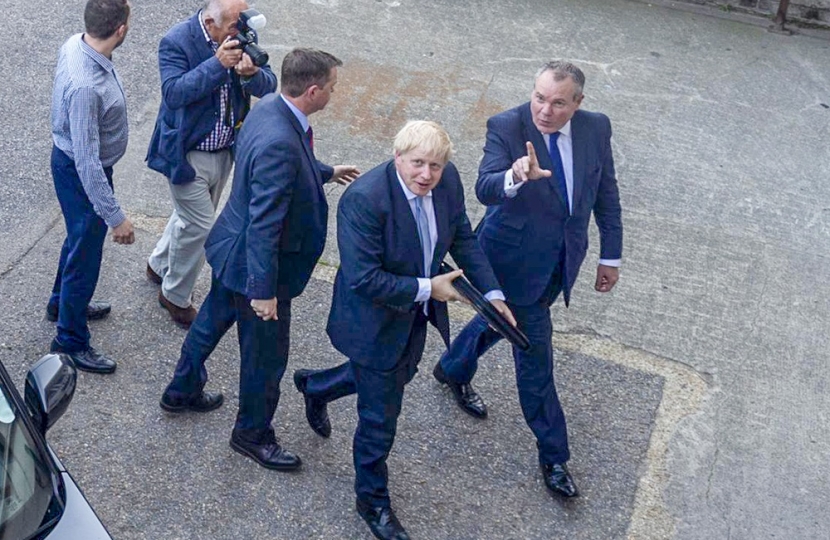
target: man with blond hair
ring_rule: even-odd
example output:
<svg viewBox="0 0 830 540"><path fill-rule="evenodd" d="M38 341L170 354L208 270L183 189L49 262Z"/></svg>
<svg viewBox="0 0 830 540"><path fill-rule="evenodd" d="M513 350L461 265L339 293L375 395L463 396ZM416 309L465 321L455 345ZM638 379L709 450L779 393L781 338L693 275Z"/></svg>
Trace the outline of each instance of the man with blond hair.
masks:
<svg viewBox="0 0 830 540"><path fill-rule="evenodd" d="M261 97L276 90L278 80L267 63L258 68L249 56L239 48L237 23L240 13L249 7L245 0L207 0L203 8L187 20L175 25L160 42L158 56L162 89L162 98L155 127L146 158L149 167L168 178L174 208L166 227L147 263L146 274L151 281L161 286L158 296L159 304L167 310L176 324L187 329L195 319L196 311L192 304L192 291L205 260L204 243L213 224L216 209L233 163L232 147L239 127L250 107L251 95Z"/></svg>
<svg viewBox="0 0 830 540"><path fill-rule="evenodd" d="M323 371L298 370L294 375L295 385L304 394L307 420L315 432L326 438L332 432L325 405L335 399L357 392L359 421L354 437L354 464L356 471L357 510L378 539L409 539L390 507L386 461L394 441L405 385L414 377L424 349L427 321L437 327L445 343L449 344L449 324L446 302L462 299L450 283L462 273L461 269L441 276L437 271L448 250L472 282L509 320L513 321L494 275L477 242L466 213L463 188L456 167L449 161L453 148L447 132L434 122L417 121L407 123L394 139L394 159L373 168L344 193L337 211L337 235L341 264L336 276L327 331L335 348L349 358L348 363Z"/></svg>

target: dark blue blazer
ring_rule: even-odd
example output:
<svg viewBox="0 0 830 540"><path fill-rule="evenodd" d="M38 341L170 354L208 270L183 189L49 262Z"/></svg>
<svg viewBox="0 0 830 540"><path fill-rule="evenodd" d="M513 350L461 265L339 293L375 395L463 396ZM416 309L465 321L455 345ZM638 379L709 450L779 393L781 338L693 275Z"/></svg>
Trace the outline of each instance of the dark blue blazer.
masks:
<svg viewBox="0 0 830 540"><path fill-rule="evenodd" d="M262 66L255 76L243 82L233 70L229 71L222 66L204 36L197 13L189 19L174 25L160 42L158 56L162 89L162 99L154 130L145 160L150 168L163 174L175 185L194 181L195 172L185 158L186 154L203 141L215 126L220 109L220 86L231 81L231 100L236 124L243 119L250 105L250 95L261 97L277 89L277 80L269 65Z"/></svg>
<svg viewBox="0 0 830 540"><path fill-rule="evenodd" d="M278 94L269 94L255 104L238 134L235 147L235 167L231 194L208 237L205 246L207 261L223 285L252 299L293 298L303 291L323 250L326 236L328 207L322 185L332 177L333 169L316 160L300 122Z"/></svg>
<svg viewBox="0 0 830 540"><path fill-rule="evenodd" d="M374 369L387 370L396 365L404 349L418 310L423 306L414 302L418 289L417 277L424 275L422 252L415 219L397 176L394 161L389 161L364 174L345 191L339 203L337 215L337 234L341 263L335 279L332 304L327 331L335 348L355 362ZM452 163L448 163L438 185L432 190L438 237L429 274L434 276L448 251L471 282L484 293L500 287L476 239L466 214L463 189L457 169ZM430 300L430 321L439 331L445 343L449 344L449 323L446 303Z"/></svg>
<svg viewBox="0 0 830 540"><path fill-rule="evenodd" d="M542 135L533 123L529 103L489 118L483 157L476 186L477 198L488 207L485 216L477 230L480 242L509 301L517 305L529 305L540 300L560 259L565 258L562 289L566 305L588 247L588 225L592 211L600 233L600 257L606 259L621 259L623 233L619 197L610 141L611 127L609 119L603 114L577 110L571 121L573 149L573 213L569 216L567 209L567 195L561 192L560 183L555 177L531 181L519 190L515 198L507 198L504 193L504 175L516 159L526 155L526 141L533 142L541 168L555 171Z"/></svg>

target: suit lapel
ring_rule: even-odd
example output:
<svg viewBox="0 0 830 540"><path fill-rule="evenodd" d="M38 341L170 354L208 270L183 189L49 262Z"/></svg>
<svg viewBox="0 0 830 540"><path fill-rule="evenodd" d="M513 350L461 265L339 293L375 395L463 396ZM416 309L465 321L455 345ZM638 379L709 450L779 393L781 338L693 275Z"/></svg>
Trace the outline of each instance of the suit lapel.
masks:
<svg viewBox="0 0 830 540"><path fill-rule="evenodd" d="M571 121L572 156L573 158L573 209L576 210L581 196L584 183L586 158L586 146L585 142L586 136L586 127L582 120L583 118L579 111L576 111Z"/></svg>
<svg viewBox="0 0 830 540"><path fill-rule="evenodd" d="M550 154L549 149L542 134L533 123L529 103L522 110L522 125L525 141L530 141L533 145L541 168L547 170L551 171L552 175L547 181L539 180L557 195L561 204L567 209L567 194L561 192L560 185ZM522 149L521 155L526 155L526 149Z"/></svg>
<svg viewBox="0 0 830 540"><path fill-rule="evenodd" d="M398 179L394 161L390 161L386 169L387 175L387 181L390 192L392 204L392 215L397 216L404 235L402 241L407 245L414 246L414 249L406 249L407 257L420 276L424 275L422 250L416 221L409 202L402 188Z"/></svg>

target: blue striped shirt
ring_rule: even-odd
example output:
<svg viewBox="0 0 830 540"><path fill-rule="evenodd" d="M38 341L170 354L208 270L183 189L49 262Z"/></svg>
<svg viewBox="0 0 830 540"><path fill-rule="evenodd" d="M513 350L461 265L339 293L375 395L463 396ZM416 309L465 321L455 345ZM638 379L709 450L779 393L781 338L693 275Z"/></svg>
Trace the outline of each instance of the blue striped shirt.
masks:
<svg viewBox="0 0 830 540"><path fill-rule="evenodd" d="M124 91L111 61L84 42L80 33L69 38L60 49L54 82L51 111L52 136L55 146L73 160L84 189L96 213L112 228L122 223L126 217L115 198L104 171L104 167L112 167L126 152L128 137L128 123Z"/></svg>

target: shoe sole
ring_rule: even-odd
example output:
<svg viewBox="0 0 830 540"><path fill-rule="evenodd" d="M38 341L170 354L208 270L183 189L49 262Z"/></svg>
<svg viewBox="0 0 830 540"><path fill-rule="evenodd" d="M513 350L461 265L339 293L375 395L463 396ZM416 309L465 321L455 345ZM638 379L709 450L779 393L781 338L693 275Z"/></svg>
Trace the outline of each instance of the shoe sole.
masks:
<svg viewBox="0 0 830 540"><path fill-rule="evenodd" d="M558 490L552 489L546 484L546 488L549 493L553 496L563 499L572 499L576 498L580 496L578 489L574 494L570 495Z"/></svg>
<svg viewBox="0 0 830 540"><path fill-rule="evenodd" d="M79 365L73 361L77 370L83 371L88 373L99 374L113 374L116 370L116 365L111 368L99 369L93 368L83 367Z"/></svg>
<svg viewBox="0 0 830 540"><path fill-rule="evenodd" d="M159 404L162 409L170 413L181 413L188 412L205 413L213 411L221 407L224 402L224 398L222 398L213 406L209 408L203 409L193 408L187 405L178 406L174 406L167 404L160 400Z"/></svg>
<svg viewBox="0 0 830 540"><path fill-rule="evenodd" d="M232 449L238 453L252 460L262 467L267 469L286 472L298 471L302 465L301 461L297 465L283 466L268 464L261 461L252 453L240 445L238 445L235 441L231 440L229 444Z"/></svg>
<svg viewBox="0 0 830 540"><path fill-rule="evenodd" d="M87 313L87 321L96 320L100 320L108 316L111 310L106 310L104 311L96 312L92 314ZM58 322L58 314L53 314L48 311L46 313L46 320L52 322Z"/></svg>

